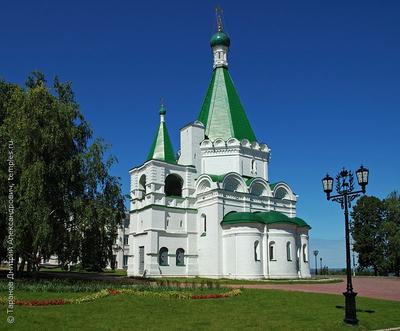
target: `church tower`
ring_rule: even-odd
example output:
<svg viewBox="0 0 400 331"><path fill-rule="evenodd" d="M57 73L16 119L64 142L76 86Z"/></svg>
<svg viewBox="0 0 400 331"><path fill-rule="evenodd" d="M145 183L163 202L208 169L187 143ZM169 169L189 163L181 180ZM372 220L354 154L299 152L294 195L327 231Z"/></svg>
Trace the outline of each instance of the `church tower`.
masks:
<svg viewBox="0 0 400 331"><path fill-rule="evenodd" d="M228 54L231 41L228 35L223 28L221 11L217 10L217 30L211 38L210 43L213 56L213 68L212 77L197 120L204 125L205 138L200 147L202 160L200 172L215 175L221 175L231 172L235 172L247 177L261 177L268 181L268 166L270 154L270 150L266 144L257 142L256 136L246 115L245 111L228 70Z"/></svg>

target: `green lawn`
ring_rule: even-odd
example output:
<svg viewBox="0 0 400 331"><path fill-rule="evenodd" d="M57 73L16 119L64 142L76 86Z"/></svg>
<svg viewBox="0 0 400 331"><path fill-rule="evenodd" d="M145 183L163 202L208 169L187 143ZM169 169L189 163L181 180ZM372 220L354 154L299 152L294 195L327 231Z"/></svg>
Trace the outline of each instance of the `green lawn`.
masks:
<svg viewBox="0 0 400 331"><path fill-rule="evenodd" d="M182 283L195 283L210 282L222 284L233 284L237 285L250 284L304 284L327 283L338 283L343 282L343 279L333 278L325 278L321 277L309 279L280 279L274 280L270 279L260 280L251 280L231 279L223 278L219 279L215 279L198 277L187 278L181 277L162 277L164 278L151 279L158 282L165 281L170 281Z"/></svg>
<svg viewBox="0 0 400 331"><path fill-rule="evenodd" d="M60 299L62 298L69 299L78 298L92 293L94 292L65 292L61 293L53 292L40 292L16 291L15 294L15 298L18 300L37 300L56 299ZM6 295L2 295L3 297ZM19 308L19 306L16 307Z"/></svg>
<svg viewBox="0 0 400 331"><path fill-rule="evenodd" d="M210 282L222 284L234 284L238 285L243 284L294 284L299 283L303 284L324 283L336 283L344 281L339 278L319 276L308 279L292 279L273 280L269 279L259 280L251 280L229 279L224 278L220 279L214 279L198 277L170 277L156 278L152 279L150 278L142 279L149 281L170 281L182 283L199 283ZM126 277L126 270L106 270L102 272L73 271L67 272L59 268L41 268L41 273L45 273L51 272L57 274L62 274L68 276L69 274L73 274L79 276L87 277L100 275L103 276L111 276Z"/></svg>
<svg viewBox="0 0 400 331"><path fill-rule="evenodd" d="M94 272L82 270L76 271L77 270L69 271L69 272L58 267L54 268L48 268L42 267L39 272L51 272L62 273L69 274L67 273L86 274L104 275L107 276L127 276L127 271L123 269L109 270L107 269L102 272Z"/></svg>
<svg viewBox="0 0 400 331"><path fill-rule="evenodd" d="M344 306L343 296L295 292L288 292L267 290L242 290L242 296L225 299L203 300L184 300L124 295L105 297L92 302L76 305L38 307L28 307L16 306L14 315L17 323L7 328L14 330L172 330L328 330L370 330L400 326L400 303L362 298L357 299L358 308L364 311L358 313L360 323L358 327L349 327L342 322L344 310L335 306ZM5 306L1 305L0 310L1 317L0 329L7 329ZM374 311L369 313L364 310ZM43 292L40 298L44 298Z"/></svg>

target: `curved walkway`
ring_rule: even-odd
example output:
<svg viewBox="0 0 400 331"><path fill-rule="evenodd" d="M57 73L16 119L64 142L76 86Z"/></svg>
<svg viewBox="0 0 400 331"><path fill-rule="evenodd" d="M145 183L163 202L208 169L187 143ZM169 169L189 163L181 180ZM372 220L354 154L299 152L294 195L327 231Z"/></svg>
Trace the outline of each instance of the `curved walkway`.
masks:
<svg viewBox="0 0 400 331"><path fill-rule="evenodd" d="M380 299L400 301L400 279L393 277L361 277L363 276L353 278L353 285L354 291L358 293L358 296ZM252 289L273 289L293 291L336 294L341 295L346 289L346 278L343 278L344 281L340 283L316 284L272 284L240 285L228 285L231 287L240 287Z"/></svg>

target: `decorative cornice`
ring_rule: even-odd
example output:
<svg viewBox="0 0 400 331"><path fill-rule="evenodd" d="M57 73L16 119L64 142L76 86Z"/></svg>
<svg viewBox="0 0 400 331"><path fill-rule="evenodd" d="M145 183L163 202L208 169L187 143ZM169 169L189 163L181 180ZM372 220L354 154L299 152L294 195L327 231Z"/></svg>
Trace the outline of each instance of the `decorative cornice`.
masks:
<svg viewBox="0 0 400 331"><path fill-rule="evenodd" d="M151 204L144 207L138 209L132 210L128 213L132 214L146 209L152 208L169 209L181 210L191 212L196 212L199 210L192 208L188 208L174 207L162 205L156 204Z"/></svg>

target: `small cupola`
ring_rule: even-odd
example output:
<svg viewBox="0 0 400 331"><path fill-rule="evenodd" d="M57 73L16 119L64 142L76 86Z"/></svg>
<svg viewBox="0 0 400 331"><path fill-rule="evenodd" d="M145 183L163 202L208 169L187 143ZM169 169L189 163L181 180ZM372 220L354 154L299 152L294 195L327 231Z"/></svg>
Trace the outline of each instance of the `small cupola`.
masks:
<svg viewBox="0 0 400 331"><path fill-rule="evenodd" d="M218 67L228 67L227 56L230 44L230 40L229 36L225 33L223 29L222 18L222 9L219 7L216 8L217 32L211 37L210 44L212 50L214 58L214 62L213 67L214 69Z"/></svg>
<svg viewBox="0 0 400 331"><path fill-rule="evenodd" d="M167 129L165 121L166 109L163 102L161 102L160 110L159 112L160 118L160 122L159 127L153 141L150 151L148 155L147 160L159 160L168 163L172 164L176 164L176 161L172 145Z"/></svg>

